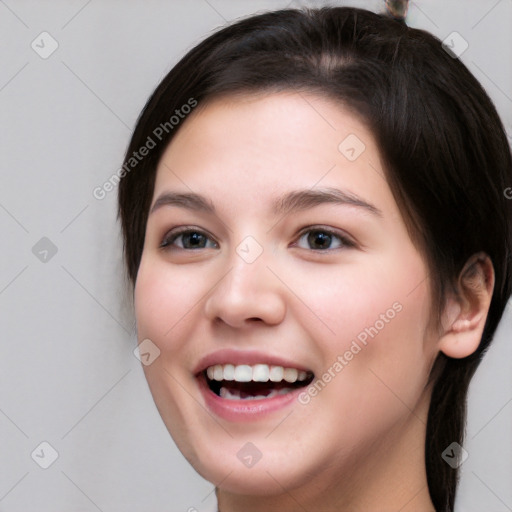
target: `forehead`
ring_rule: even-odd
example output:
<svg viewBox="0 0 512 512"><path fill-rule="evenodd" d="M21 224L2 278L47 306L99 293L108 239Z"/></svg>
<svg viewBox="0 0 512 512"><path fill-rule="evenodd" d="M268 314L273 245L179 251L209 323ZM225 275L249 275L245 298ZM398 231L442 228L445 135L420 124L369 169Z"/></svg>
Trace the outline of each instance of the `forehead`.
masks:
<svg viewBox="0 0 512 512"><path fill-rule="evenodd" d="M379 152L372 134L356 116L332 100L311 93L282 92L232 97L221 97L199 106L184 122L165 151L158 165L154 196L169 188L185 192L207 191L218 199L232 198L237 194L256 196L262 201L269 201L290 189L312 189L316 187L341 187L355 194L366 194L376 200L394 203L382 169Z"/></svg>
<svg viewBox="0 0 512 512"><path fill-rule="evenodd" d="M167 152L175 153L175 148L199 143L201 147L200 157L210 148L228 150L231 155L237 150L248 154L252 151L262 152L269 156L293 148L294 152L287 155L292 158L294 153L312 153L317 157L332 161L338 157L340 152L339 145L349 134L360 152L364 145L371 150L376 149L372 134L355 115L351 113L338 102L312 93L279 92L277 93L262 93L246 95L224 96L202 103L188 116L171 142ZM319 144L320 139L324 140L324 144Z"/></svg>

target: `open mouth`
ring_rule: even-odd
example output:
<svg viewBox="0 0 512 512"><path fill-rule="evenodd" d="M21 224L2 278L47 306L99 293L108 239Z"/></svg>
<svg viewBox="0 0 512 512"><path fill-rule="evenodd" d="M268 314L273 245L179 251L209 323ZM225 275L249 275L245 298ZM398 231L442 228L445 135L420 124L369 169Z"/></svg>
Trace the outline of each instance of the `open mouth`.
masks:
<svg viewBox="0 0 512 512"><path fill-rule="evenodd" d="M209 389L219 397L230 400L249 400L268 399L291 392L299 388L305 387L311 383L315 376L312 372L277 366L269 366L265 364L247 365L236 365L227 364L210 366L202 372Z"/></svg>

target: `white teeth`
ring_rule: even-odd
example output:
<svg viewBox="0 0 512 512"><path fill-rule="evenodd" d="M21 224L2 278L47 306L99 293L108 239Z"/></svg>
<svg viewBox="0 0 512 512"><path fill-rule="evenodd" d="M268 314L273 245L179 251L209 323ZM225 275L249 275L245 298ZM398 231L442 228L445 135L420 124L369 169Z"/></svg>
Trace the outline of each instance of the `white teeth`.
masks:
<svg viewBox="0 0 512 512"><path fill-rule="evenodd" d="M239 365L235 367L234 378L234 380L238 382L250 382L252 379L252 367L248 365Z"/></svg>
<svg viewBox="0 0 512 512"><path fill-rule="evenodd" d="M235 400L239 400L241 399L239 390L233 390L233 392L224 387L221 387L219 393L221 398L225 398Z"/></svg>
<svg viewBox="0 0 512 512"><path fill-rule="evenodd" d="M264 364L258 364L253 366L252 371L252 380L256 382L267 382L269 379L269 369L268 365Z"/></svg>
<svg viewBox="0 0 512 512"><path fill-rule="evenodd" d="M270 373L269 377L272 382L280 382L283 380L284 372L284 368L281 366L272 366L270 369Z"/></svg>
<svg viewBox="0 0 512 512"><path fill-rule="evenodd" d="M224 380L229 381L230 381L234 380L235 374L235 366L231 364L227 364L222 366L224 367L223 371L223 376Z"/></svg>
<svg viewBox="0 0 512 512"><path fill-rule="evenodd" d="M296 382L298 377L298 370L297 370L293 368L285 368L283 372L283 376L285 381L291 383Z"/></svg>
<svg viewBox="0 0 512 512"><path fill-rule="evenodd" d="M305 381L308 377L308 372L292 368L263 364L249 365L217 364L207 368L206 372L209 379L217 381L227 381L248 382L252 381L257 382L278 382L285 381L291 383L298 381Z"/></svg>
<svg viewBox="0 0 512 512"><path fill-rule="evenodd" d="M214 366L214 380L223 380L223 369L222 365L218 364Z"/></svg>

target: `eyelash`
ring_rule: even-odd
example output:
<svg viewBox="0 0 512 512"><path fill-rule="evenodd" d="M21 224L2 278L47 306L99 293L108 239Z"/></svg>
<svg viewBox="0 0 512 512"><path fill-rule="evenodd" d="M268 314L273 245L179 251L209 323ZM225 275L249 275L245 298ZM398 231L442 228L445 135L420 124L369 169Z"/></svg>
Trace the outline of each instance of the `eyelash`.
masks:
<svg viewBox="0 0 512 512"><path fill-rule="evenodd" d="M172 243L176 241L179 237L185 234L194 233L202 235L211 240L214 239L209 234L202 230L191 227L185 226L174 231L172 230L166 234L160 245L160 248L166 250L170 250ZM194 249L189 249L178 247L178 249L183 250L192 250ZM217 242L214 243L218 246Z"/></svg>
<svg viewBox="0 0 512 512"><path fill-rule="evenodd" d="M328 249L308 249L317 253L330 252L334 250L341 249L355 248L356 244L347 236L336 230L335 230L321 226L308 226L308 227L300 231L293 242L292 247L296 247L298 242L306 235L309 233L316 232L326 234L334 238L337 238L341 243L341 247ZM191 227L183 227L178 229L175 231L171 231L166 234L159 247L164 250L169 250L176 249L171 246L181 235L195 233L205 237L214 242L218 248L218 243L205 231ZM187 251L196 249L190 249L179 247L177 249ZM205 249L202 247L198 249Z"/></svg>

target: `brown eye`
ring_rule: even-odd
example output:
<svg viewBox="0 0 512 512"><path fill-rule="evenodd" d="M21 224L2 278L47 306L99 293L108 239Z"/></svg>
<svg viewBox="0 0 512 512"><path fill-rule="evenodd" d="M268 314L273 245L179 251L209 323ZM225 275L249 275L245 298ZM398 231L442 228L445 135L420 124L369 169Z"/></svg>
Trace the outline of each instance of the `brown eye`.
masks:
<svg viewBox="0 0 512 512"><path fill-rule="evenodd" d="M307 236L307 241L310 246L315 249L329 249L332 243L333 237L331 234L320 231L311 231Z"/></svg>
<svg viewBox="0 0 512 512"><path fill-rule="evenodd" d="M168 234L159 247L166 248L171 248L174 246L175 248L189 250L209 248L216 248L217 244L207 235L201 231L188 229L177 232L172 232Z"/></svg>
<svg viewBox="0 0 512 512"><path fill-rule="evenodd" d="M344 247L352 247L355 245L347 238L340 234L323 228L317 228L313 229L310 229L302 233L297 243L297 247L321 251L343 248Z"/></svg>

